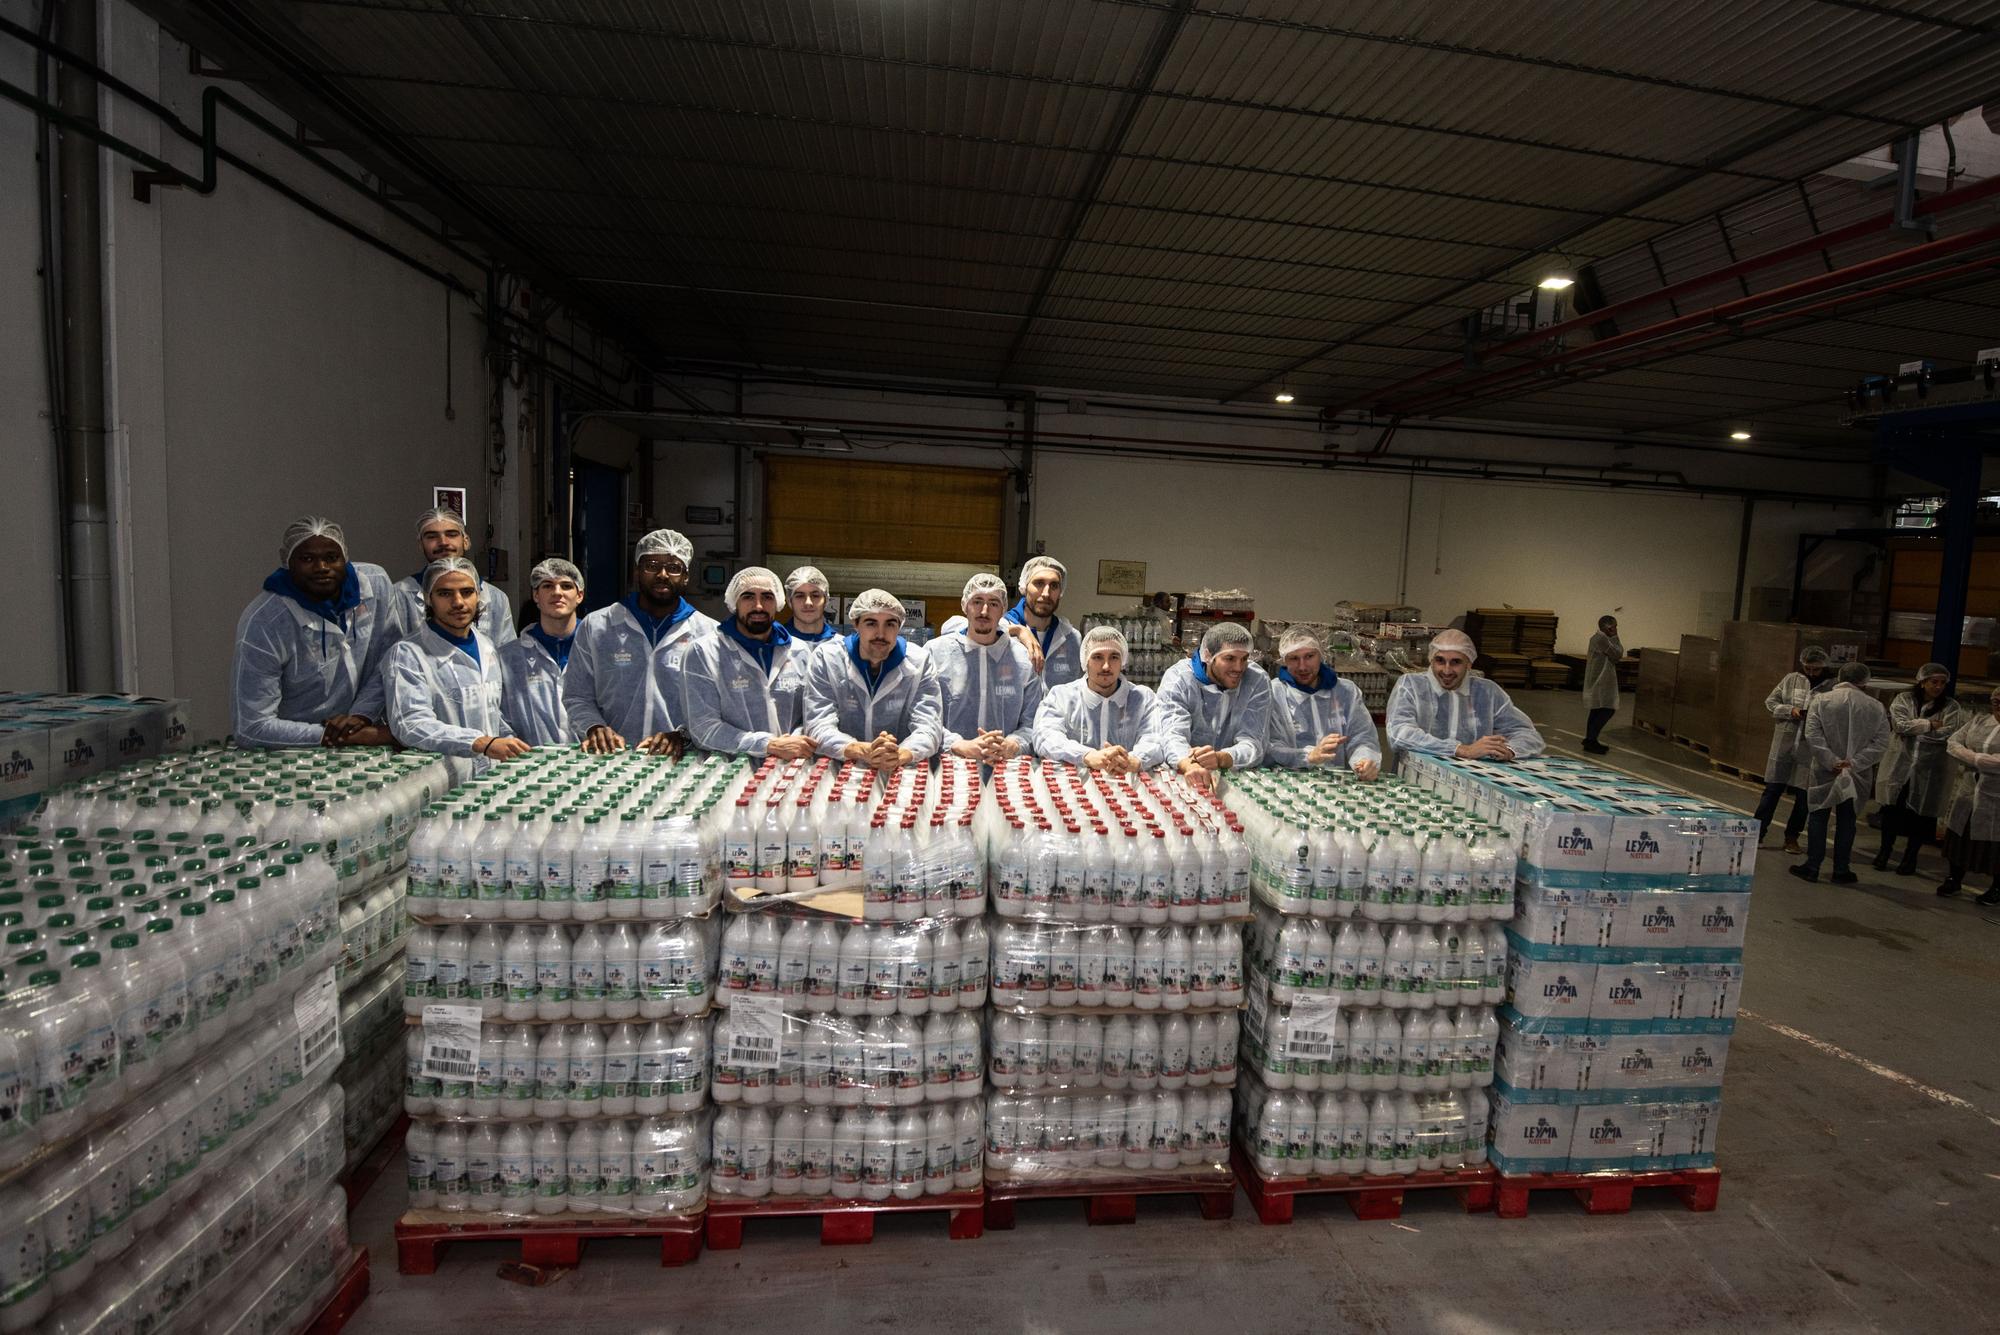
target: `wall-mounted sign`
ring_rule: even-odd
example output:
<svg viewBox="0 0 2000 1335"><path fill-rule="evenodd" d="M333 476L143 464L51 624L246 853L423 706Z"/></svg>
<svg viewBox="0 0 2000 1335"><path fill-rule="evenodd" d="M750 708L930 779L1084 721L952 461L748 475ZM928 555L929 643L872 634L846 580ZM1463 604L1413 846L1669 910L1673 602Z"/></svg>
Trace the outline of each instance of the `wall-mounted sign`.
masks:
<svg viewBox="0 0 2000 1335"><path fill-rule="evenodd" d="M1142 597L1146 592L1147 563L1142 561L1118 560L1100 560L1098 564L1097 594Z"/></svg>

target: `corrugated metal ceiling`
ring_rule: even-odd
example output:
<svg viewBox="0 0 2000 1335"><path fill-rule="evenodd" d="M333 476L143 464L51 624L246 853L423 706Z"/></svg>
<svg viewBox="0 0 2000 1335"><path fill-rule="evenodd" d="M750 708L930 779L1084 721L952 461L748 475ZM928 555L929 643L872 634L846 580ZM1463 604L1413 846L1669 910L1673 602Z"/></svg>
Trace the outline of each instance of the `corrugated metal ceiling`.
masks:
<svg viewBox="0 0 2000 1335"><path fill-rule="evenodd" d="M589 293L660 357L1257 401L1288 385L1306 402L1362 403L1403 377L1451 361L1463 317L1515 295L1554 264L1591 265L1606 300L1619 301L1808 234L1881 212L1886 195L1815 173L1978 103L2000 85L2000 0L1916 0L1891 7L1820 0L1747 0L1699 9L1539 0L1204 0L933 0L920 6L872 0L288 0L269 8L267 35L434 164L440 177ZM1841 439L1830 400L1858 374L1919 354L1955 360L1999 338L2000 283L1867 304L1826 319L1496 396L1438 405L1477 416L1653 430L1664 420L1757 417L1804 438ZM1913 244L1886 232L1754 275L1753 293ZM1622 329L1686 309L1685 303L1627 316ZM1741 286L1699 293L1697 306L1742 294Z"/></svg>

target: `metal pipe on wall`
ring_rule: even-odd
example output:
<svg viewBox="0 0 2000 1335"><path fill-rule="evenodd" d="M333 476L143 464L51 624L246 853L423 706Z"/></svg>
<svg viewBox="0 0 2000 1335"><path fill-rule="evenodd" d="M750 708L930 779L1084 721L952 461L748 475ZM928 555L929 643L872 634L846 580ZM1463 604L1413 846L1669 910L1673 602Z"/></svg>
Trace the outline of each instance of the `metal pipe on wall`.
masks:
<svg viewBox="0 0 2000 1335"><path fill-rule="evenodd" d="M64 383L64 435L60 474L66 532L66 601L70 688L93 693L116 690L111 583L104 380L103 241L98 149L93 137L65 124L58 132L57 159L61 204L59 221ZM58 74L57 103L66 116L94 127L98 121L96 80L74 66L65 66ZM59 21L63 46L94 61L98 45L97 5L84 0L64 5Z"/></svg>

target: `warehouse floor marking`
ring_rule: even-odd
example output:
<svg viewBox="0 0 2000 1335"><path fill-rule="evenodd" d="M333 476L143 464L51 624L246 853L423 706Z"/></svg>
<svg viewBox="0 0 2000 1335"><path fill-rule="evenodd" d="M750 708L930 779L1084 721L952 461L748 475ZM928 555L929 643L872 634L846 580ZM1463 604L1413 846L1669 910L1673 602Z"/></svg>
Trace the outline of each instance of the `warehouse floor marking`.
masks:
<svg viewBox="0 0 2000 1335"><path fill-rule="evenodd" d="M1911 1077L1792 1027L1773 1021L1747 1010L1739 1009L1738 1018L1750 1019L1780 1034L1800 1041L1827 1055L1846 1061L1872 1073L1896 1083L1944 1105L1970 1111L2000 1129L2000 1119L1987 1115L1975 1105L1960 1097L1927 1085Z"/></svg>

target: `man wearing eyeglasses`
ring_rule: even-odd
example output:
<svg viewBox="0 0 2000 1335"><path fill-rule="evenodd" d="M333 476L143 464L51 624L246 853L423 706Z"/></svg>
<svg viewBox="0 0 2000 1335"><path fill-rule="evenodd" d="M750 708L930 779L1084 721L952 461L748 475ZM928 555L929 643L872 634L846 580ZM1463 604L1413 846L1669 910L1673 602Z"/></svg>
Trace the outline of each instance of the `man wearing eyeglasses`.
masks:
<svg viewBox="0 0 2000 1335"><path fill-rule="evenodd" d="M589 614L578 625L563 683L563 702L572 733L590 753L610 753L634 745L646 752L679 755L685 740L679 710L682 693L679 681L680 649L695 638L712 633L717 623L682 597L690 578L691 542L678 532L661 528L645 535L636 546L632 592L622 601Z"/></svg>

